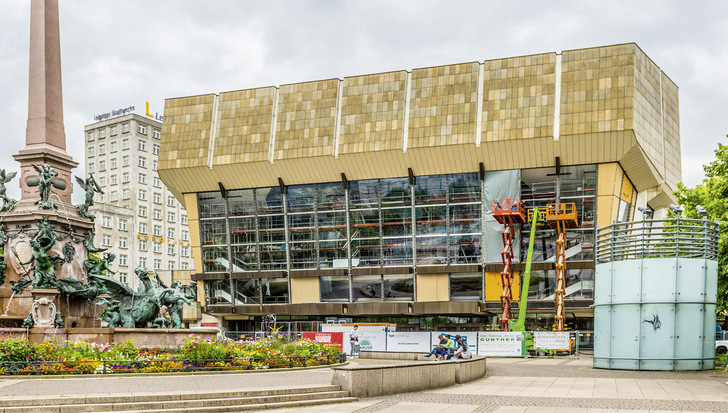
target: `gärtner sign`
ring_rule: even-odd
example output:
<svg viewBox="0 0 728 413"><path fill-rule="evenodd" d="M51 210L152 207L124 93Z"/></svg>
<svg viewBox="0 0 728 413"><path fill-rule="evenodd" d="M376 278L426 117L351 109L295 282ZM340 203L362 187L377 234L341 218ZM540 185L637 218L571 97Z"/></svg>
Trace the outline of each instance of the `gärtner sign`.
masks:
<svg viewBox="0 0 728 413"><path fill-rule="evenodd" d="M106 119L112 116L115 116L124 115L131 112L135 110L135 106L130 106L126 108L122 108L115 110L113 110L110 112L99 114L94 116L94 120L99 121Z"/></svg>

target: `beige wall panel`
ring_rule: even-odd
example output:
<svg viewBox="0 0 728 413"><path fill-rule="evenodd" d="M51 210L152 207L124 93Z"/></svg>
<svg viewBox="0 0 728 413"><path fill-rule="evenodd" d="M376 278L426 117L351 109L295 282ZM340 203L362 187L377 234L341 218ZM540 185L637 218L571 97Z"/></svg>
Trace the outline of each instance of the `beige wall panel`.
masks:
<svg viewBox="0 0 728 413"><path fill-rule="evenodd" d="M485 292L485 301L500 301L500 296L503 292L503 286L500 272L484 272ZM511 287L513 300L520 300L520 274L515 271Z"/></svg>
<svg viewBox="0 0 728 413"><path fill-rule="evenodd" d="M612 208L614 201L617 197L609 196L599 196L597 200L597 229L610 224L616 217L612 217Z"/></svg>
<svg viewBox="0 0 728 413"><path fill-rule="evenodd" d="M205 165L207 161L214 94L172 99L166 99L164 113L165 120L162 126L162 138L160 142L159 166L178 167L191 167Z"/></svg>
<svg viewBox="0 0 728 413"><path fill-rule="evenodd" d="M417 286L417 302L440 301L449 301L449 275L446 273L442 273L438 274L417 274L416 278Z"/></svg>
<svg viewBox="0 0 728 413"><path fill-rule="evenodd" d="M180 198L176 198L182 201L183 205L187 211L188 220L198 220L197 195L194 193L186 193Z"/></svg>
<svg viewBox="0 0 728 413"><path fill-rule="evenodd" d="M312 303L320 302L320 286L318 277L295 277L290 279L291 289L291 304Z"/></svg>

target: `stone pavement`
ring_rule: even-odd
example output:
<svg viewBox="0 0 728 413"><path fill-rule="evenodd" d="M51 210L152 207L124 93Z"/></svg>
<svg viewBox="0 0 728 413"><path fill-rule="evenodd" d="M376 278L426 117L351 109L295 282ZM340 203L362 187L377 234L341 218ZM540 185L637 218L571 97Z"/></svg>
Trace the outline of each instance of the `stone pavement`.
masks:
<svg viewBox="0 0 728 413"><path fill-rule="evenodd" d="M365 399L358 402L266 411L271 413L290 412L416 412L420 413L439 412L493 412L502 413L529 412L577 413L714 412L728 412L728 374L721 371L699 372L642 372L599 370L591 369L592 359L506 359L490 358L488 362L488 376L483 379L442 389ZM125 394L175 393L189 391L211 391L285 387L331 383L332 371L328 369L185 375L105 376L98 375L63 378L44 377L34 378L0 378L0 396L68 396L98 394ZM389 363L382 360L356 360L352 363L367 364Z"/></svg>
<svg viewBox="0 0 728 413"><path fill-rule="evenodd" d="M520 413L524 412L583 413L607 413L728 412L728 375L721 372L645 372L599 370L592 369L591 358L575 359L503 359L493 358L488 360L488 376L480 380L443 389L366 399L356 403L331 405L292 409L271 410L270 413L291 412L420 412L456 412L460 413L475 412Z"/></svg>

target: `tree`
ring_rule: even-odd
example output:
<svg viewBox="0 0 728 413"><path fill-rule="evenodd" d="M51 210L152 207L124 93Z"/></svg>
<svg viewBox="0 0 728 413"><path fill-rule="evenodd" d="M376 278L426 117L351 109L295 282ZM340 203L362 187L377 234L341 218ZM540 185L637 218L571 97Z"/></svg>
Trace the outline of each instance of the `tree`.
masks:
<svg viewBox="0 0 728 413"><path fill-rule="evenodd" d="M680 182L675 194L678 198L679 203L685 207L685 218L698 218L695 206L700 205L706 209L708 219L720 222L718 278L717 314L728 312L728 171L728 145L719 144L715 151L716 159L710 163L703 166L706 176L702 183L693 188L688 188Z"/></svg>

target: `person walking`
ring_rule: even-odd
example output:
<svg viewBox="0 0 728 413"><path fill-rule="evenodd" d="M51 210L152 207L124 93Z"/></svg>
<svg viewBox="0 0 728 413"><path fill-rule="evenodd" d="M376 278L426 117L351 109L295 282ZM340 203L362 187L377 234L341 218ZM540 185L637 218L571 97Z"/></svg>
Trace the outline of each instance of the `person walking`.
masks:
<svg viewBox="0 0 728 413"><path fill-rule="evenodd" d="M358 344L359 338L358 325L354 325L352 329L351 329L349 333L350 345L350 357L353 357L354 353L355 345ZM358 352L357 350L357 354L358 356Z"/></svg>

